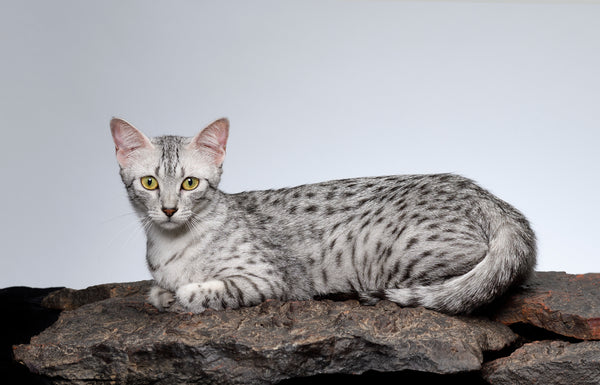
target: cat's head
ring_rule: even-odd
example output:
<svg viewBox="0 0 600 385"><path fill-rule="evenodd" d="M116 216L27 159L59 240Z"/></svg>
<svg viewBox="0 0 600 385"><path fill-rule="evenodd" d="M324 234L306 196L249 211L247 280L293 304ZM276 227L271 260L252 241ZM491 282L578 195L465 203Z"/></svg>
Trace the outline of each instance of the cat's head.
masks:
<svg viewBox="0 0 600 385"><path fill-rule="evenodd" d="M134 207L143 220L168 230L180 228L193 220L192 218L206 207L220 180L228 135L229 123L227 119L217 120L192 138L176 136L164 136L149 138L126 121L115 118L110 121L111 132L115 144L117 160L120 166L122 179Z"/></svg>

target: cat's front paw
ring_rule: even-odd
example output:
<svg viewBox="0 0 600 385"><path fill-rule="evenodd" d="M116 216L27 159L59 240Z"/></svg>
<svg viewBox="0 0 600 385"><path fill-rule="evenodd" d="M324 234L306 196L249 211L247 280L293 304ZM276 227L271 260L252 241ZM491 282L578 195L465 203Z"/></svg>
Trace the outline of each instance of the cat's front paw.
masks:
<svg viewBox="0 0 600 385"><path fill-rule="evenodd" d="M155 307L160 311L164 311L170 308L172 304L173 304L175 300L175 296L172 292L155 285L151 289L148 295L148 301Z"/></svg>
<svg viewBox="0 0 600 385"><path fill-rule="evenodd" d="M225 308L226 304L223 299L225 287L224 282L219 280L212 280L200 283L192 283L181 286L176 293L177 302L182 305L185 309L194 313L200 313L209 308L217 310Z"/></svg>

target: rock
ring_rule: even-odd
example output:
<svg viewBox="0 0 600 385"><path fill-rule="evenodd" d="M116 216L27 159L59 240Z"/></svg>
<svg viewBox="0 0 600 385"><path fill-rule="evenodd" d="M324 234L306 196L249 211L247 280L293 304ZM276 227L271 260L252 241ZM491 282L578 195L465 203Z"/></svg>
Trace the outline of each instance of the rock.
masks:
<svg viewBox="0 0 600 385"><path fill-rule="evenodd" d="M600 384L600 341L590 341L575 343L571 343L564 341L539 341L523 345L508 357L501 358L486 364L482 371L483 377L492 385L550 384L565 385L595 385Z"/></svg>
<svg viewBox="0 0 600 385"><path fill-rule="evenodd" d="M565 336L585 340L600 340L600 274L596 273L577 275L570 275L563 272L536 272L530 281L525 285L523 290L513 293L493 315L492 319L496 320L508 325L521 323L528 324Z"/></svg>
<svg viewBox="0 0 600 385"><path fill-rule="evenodd" d="M55 322L59 316L59 311L41 306L42 299L52 292L61 288L46 288L10 287L8 288L0 289L0 307L2 311L2 328L0 328L0 363L1 383L6 384L38 384L42 385L49 384L43 377L30 373L25 366L19 364L13 360L13 345L29 343L31 337L41 332Z"/></svg>
<svg viewBox="0 0 600 385"><path fill-rule="evenodd" d="M68 288L64 288L53 292L43 299L42 305L49 309L68 310L72 310L89 303L91 303L114 297L127 297L133 295L147 293L152 283L151 279L144 281L125 283L113 283L97 285L80 290L76 290Z"/></svg>
<svg viewBox="0 0 600 385"><path fill-rule="evenodd" d="M210 311L197 315L186 313L161 313L144 302L151 281L100 285L81 290L64 289L53 292L42 301L49 308L63 310L57 322L27 344L14 347L14 356L43 380L50 379L56 384L113 383L144 384L201 383L250 384L272 384L283 380L288 385L343 382L436 382L470 384L530 384L537 383L600 384L600 274L570 275L558 272L537 272L529 283L477 316L449 316L420 308L402 308L385 300L374 306L364 306L353 300L332 300L286 302L269 301L257 306L235 310Z"/></svg>
<svg viewBox="0 0 600 385"><path fill-rule="evenodd" d="M331 373L359 374L371 370L383 372L407 370L445 374L478 371L481 367L485 352L498 351L510 345L517 336L506 326L483 318L453 317L420 308L401 308L394 303L383 301L374 306L364 306L355 301L334 302L330 300L286 302L268 301L260 305L236 310L210 311L197 315L187 314L161 313L145 302L144 294L140 289L136 294L106 299L63 312L57 322L26 345L16 346L14 352L16 359L26 364L32 371L49 377L57 384L107 383L112 382L134 384L158 383L270 384L289 378Z"/></svg>

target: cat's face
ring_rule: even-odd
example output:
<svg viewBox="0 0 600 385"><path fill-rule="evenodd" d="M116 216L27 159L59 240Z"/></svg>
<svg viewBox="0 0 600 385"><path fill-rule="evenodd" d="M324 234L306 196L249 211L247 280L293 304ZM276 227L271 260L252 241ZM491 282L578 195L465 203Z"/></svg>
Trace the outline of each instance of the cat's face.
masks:
<svg viewBox="0 0 600 385"><path fill-rule="evenodd" d="M217 120L192 138L173 136L163 136L150 139L128 123L120 119L112 119L111 124L111 132L115 143L117 159L121 169L121 176L133 205L145 224L152 224L164 229L171 230L194 225L194 217L208 205L211 190L216 188L219 182L225 153L229 125L226 119Z"/></svg>

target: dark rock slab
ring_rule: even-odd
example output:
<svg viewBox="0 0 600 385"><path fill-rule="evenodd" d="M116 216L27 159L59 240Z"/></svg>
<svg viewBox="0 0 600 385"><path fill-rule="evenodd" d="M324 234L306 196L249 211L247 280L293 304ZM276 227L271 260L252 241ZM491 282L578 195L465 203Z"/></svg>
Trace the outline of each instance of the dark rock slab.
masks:
<svg viewBox="0 0 600 385"><path fill-rule="evenodd" d="M539 341L523 345L508 357L500 358L484 365L482 372L484 378L492 385L550 384L563 385L595 385L600 384L600 341L587 341L576 343L572 343L564 341Z"/></svg>
<svg viewBox="0 0 600 385"><path fill-rule="evenodd" d="M33 371L51 377L57 384L110 383L146 384L197 383L241 384L268 384L291 378L333 373L359 374L368 371L393 372L405 370L443 374L472 372L481 369L484 352L502 350L517 338L507 326L484 318L452 317L421 308L401 308L394 303L383 301L374 306L364 306L355 301L334 302L329 300L288 302L269 301L257 306L235 310L209 311L199 315L170 313L160 313L145 302L144 293L140 293L106 299L63 312L55 324L33 339L30 344L15 346L15 357Z"/></svg>
<svg viewBox="0 0 600 385"><path fill-rule="evenodd" d="M492 314L492 319L496 320L508 325L520 323L529 324L568 337L585 340L600 340L600 273L572 275L561 272L536 272L530 281L521 290L514 293Z"/></svg>
<svg viewBox="0 0 600 385"><path fill-rule="evenodd" d="M99 301L110 298L119 297L126 297L134 295L143 294L148 292L152 284L151 280L123 283L111 283L92 286L81 290L77 290L68 288L64 288L53 292L43 299L42 305L49 309L66 310L73 310L83 305Z"/></svg>

